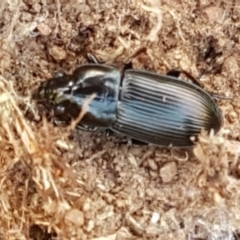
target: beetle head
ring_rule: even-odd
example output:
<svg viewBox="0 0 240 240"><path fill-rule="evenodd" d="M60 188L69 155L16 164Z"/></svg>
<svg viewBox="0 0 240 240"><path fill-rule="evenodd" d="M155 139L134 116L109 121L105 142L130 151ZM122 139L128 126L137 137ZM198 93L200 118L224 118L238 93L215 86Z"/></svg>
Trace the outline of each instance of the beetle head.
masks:
<svg viewBox="0 0 240 240"><path fill-rule="evenodd" d="M40 86L33 92L32 96L33 100L37 101L39 103L44 105L48 107L53 107L57 105L62 101L62 97L71 90L73 83L69 77L70 76L65 75L60 77L54 78L52 78L40 84Z"/></svg>

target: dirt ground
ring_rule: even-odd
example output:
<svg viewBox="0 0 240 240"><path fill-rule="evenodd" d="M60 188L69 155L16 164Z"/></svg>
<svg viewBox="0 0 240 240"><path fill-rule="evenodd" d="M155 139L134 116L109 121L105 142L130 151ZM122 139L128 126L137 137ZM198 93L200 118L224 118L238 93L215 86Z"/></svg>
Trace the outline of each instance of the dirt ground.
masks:
<svg viewBox="0 0 240 240"><path fill-rule="evenodd" d="M2 0L0 6L0 109L0 239L38 240L69 239L119 240L144 239L232 240L240 238L240 107L239 94L240 60L239 56L240 42L240 9L238 1L179 0L175 1L165 0L40 0ZM215 93L232 99L221 99L217 101L224 117L224 124L220 132L215 136L202 135L195 147L185 150L160 148L155 146L141 146L128 144L127 139L119 136L107 136L102 132L91 133L81 132L65 127L55 126L44 118L34 102L30 98L32 91L42 82L51 77L58 71L69 73L86 61L86 52L94 53L101 61L121 66L131 58L135 69L145 69L161 73L165 73L172 68L178 67L187 71L195 77L199 77L204 88Z"/></svg>

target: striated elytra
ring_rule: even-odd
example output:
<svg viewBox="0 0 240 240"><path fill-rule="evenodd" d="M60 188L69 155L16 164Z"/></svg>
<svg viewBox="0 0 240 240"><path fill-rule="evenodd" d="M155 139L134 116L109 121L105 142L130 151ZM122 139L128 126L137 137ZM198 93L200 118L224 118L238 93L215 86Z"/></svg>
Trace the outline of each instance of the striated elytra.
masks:
<svg viewBox="0 0 240 240"><path fill-rule="evenodd" d="M87 113L79 124L82 129L101 128L110 129L115 132L123 134L133 139L139 140L142 142L154 144L165 147L171 146L176 147L188 147L194 144L190 138L198 136L202 129L207 131L214 130L215 133L219 131L223 123L223 117L216 103L211 95L198 85L191 83L169 75L162 75L147 71L129 69L125 69L122 74L116 67L104 64L93 63L80 66L74 71L72 75L65 75L50 79L42 83L38 89L33 93L33 98L44 105L48 108L53 110L56 117L61 121L68 123L79 115L83 104L86 98L92 94L97 94L89 105Z"/></svg>

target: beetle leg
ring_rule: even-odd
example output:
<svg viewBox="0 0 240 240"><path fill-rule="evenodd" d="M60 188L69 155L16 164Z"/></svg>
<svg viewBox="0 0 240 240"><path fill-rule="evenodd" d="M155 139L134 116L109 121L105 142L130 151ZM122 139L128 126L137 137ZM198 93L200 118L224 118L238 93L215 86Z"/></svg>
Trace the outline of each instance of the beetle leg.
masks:
<svg viewBox="0 0 240 240"><path fill-rule="evenodd" d="M114 130L113 132L112 130L108 128L108 129L105 130L106 136L110 136L114 134Z"/></svg>
<svg viewBox="0 0 240 240"><path fill-rule="evenodd" d="M178 69L179 68L174 68L167 72L167 75L172 76L178 78L179 78L180 74L182 73L186 75L192 82L201 87L202 87L201 83L199 81L186 71Z"/></svg>
<svg viewBox="0 0 240 240"><path fill-rule="evenodd" d="M185 74L191 81L200 87L202 87L202 86L199 81L190 74L187 72L183 70L178 69L176 68L177 69L172 69L166 73L168 74L166 75L172 76L178 78L179 78L180 74L181 73ZM229 100L233 100L234 99L223 96L207 91L205 92L207 92L214 98Z"/></svg>
<svg viewBox="0 0 240 240"><path fill-rule="evenodd" d="M88 131L89 132L93 132L97 130L99 128L95 127L91 127L79 124L77 126L78 131L79 130Z"/></svg>
<svg viewBox="0 0 240 240"><path fill-rule="evenodd" d="M90 63L100 64L104 64L104 62L99 61L95 55L91 53L87 53L87 58ZM132 69L133 69L132 62L133 61L128 61L130 62L125 63L123 69L123 73L125 70Z"/></svg>
<svg viewBox="0 0 240 240"><path fill-rule="evenodd" d="M58 70L54 72L53 73L53 78L57 78L62 77L66 75L63 71L64 70Z"/></svg>
<svg viewBox="0 0 240 240"><path fill-rule="evenodd" d="M133 69L132 61L128 61L130 62L125 63L123 68L123 72L130 69Z"/></svg>
<svg viewBox="0 0 240 240"><path fill-rule="evenodd" d="M172 70L168 71L166 75L167 75L178 78L180 75L181 71L178 69L170 69Z"/></svg>
<svg viewBox="0 0 240 240"><path fill-rule="evenodd" d="M97 58L94 54L88 52L86 55L87 55L87 60L91 63L99 64L103 64L103 62L99 61Z"/></svg>
<svg viewBox="0 0 240 240"><path fill-rule="evenodd" d="M132 144L135 145L144 146L148 145L148 143L140 141L140 140L135 139L131 139Z"/></svg>
<svg viewBox="0 0 240 240"><path fill-rule="evenodd" d="M131 142L132 144L141 146L148 145L148 143L140 141L140 140L135 139L131 139ZM110 136L116 133L110 129L106 129L105 133L106 133L107 136Z"/></svg>

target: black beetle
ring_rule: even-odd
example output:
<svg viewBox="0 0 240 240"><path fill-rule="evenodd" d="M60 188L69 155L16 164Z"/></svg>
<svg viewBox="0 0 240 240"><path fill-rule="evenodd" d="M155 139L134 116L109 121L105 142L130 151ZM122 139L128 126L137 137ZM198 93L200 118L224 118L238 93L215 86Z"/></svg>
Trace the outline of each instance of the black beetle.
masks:
<svg viewBox="0 0 240 240"><path fill-rule="evenodd" d="M79 124L80 127L86 130L98 128L105 128L145 143L150 143L165 147L188 147L194 144L190 136L197 137L202 129L209 132L212 128L216 134L223 124L223 119L222 114L211 95L201 87L197 85L178 78L178 74L174 70L168 75L164 75L142 70L137 70L126 68L121 72L118 68L103 63L99 64L92 54L88 56L94 63L86 64L79 67L70 75L64 74L58 77L52 78L42 83L38 89L33 93L33 98L47 107L53 110L56 117L61 121L68 122L78 117L85 99L94 92L96 95L89 105L88 110L86 114Z"/></svg>

